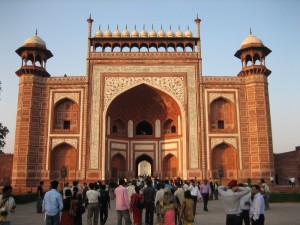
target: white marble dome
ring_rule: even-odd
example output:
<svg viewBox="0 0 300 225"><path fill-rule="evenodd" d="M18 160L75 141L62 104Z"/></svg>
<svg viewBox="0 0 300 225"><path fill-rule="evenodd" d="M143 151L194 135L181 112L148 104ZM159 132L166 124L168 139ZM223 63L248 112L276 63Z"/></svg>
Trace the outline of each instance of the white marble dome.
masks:
<svg viewBox="0 0 300 225"><path fill-rule="evenodd" d="M131 33L131 37L139 37L139 33L136 29L136 25L134 29Z"/></svg>
<svg viewBox="0 0 300 225"><path fill-rule="evenodd" d="M157 37L157 33L156 32L153 28L153 24L152 27L152 28L149 32L149 37Z"/></svg>
<svg viewBox="0 0 300 225"><path fill-rule="evenodd" d="M143 29L140 33L140 37L145 37L143 38L148 37L148 34L146 30L145 31L145 27L143 27Z"/></svg>
<svg viewBox="0 0 300 225"><path fill-rule="evenodd" d="M23 44L23 46L29 46L27 45L34 46L38 46L42 48L45 48L46 50L46 45L45 41L40 38L40 37L36 35L31 37L30 37L25 40Z"/></svg>
<svg viewBox="0 0 300 225"><path fill-rule="evenodd" d="M258 44L263 45L263 42L254 35L252 33L241 43L241 47L249 44Z"/></svg>
<svg viewBox="0 0 300 225"><path fill-rule="evenodd" d="M188 29L185 33L185 35L184 33L185 37L193 37L193 35L191 31L189 29L188 27Z"/></svg>
<svg viewBox="0 0 300 225"><path fill-rule="evenodd" d="M122 37L130 37L130 33L127 28L127 24L126 27L124 31L122 33Z"/></svg>
<svg viewBox="0 0 300 225"><path fill-rule="evenodd" d="M104 33L104 37L112 37L112 33L109 28L108 26L108 28Z"/></svg>
<svg viewBox="0 0 300 225"><path fill-rule="evenodd" d="M175 35L171 28L171 26L169 31L167 31L166 36L169 37L175 37Z"/></svg>
<svg viewBox="0 0 300 225"><path fill-rule="evenodd" d="M117 25L117 29L114 31L113 36L116 37L121 37L121 33L118 28L118 27Z"/></svg>
<svg viewBox="0 0 300 225"><path fill-rule="evenodd" d="M161 29L158 31L157 36L160 37L165 37L166 36L164 31L162 30L162 26Z"/></svg>
<svg viewBox="0 0 300 225"><path fill-rule="evenodd" d="M95 36L96 37L103 37L103 33L100 27L98 27L100 28L96 31Z"/></svg>

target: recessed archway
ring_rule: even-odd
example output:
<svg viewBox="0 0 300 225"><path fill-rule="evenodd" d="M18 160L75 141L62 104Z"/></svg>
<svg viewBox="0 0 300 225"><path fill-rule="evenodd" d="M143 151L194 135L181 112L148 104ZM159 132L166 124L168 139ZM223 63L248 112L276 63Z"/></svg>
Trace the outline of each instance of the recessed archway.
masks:
<svg viewBox="0 0 300 225"><path fill-rule="evenodd" d="M116 179L120 178L121 177L125 177L126 173L125 174L126 168L126 161L123 155L119 154L114 155L111 160L111 178Z"/></svg>
<svg viewBox="0 0 300 225"><path fill-rule="evenodd" d="M216 146L212 151L212 174L214 178L219 177L219 172L221 169L222 173L222 178L227 179L236 179L237 177L237 167L238 169L237 156L236 149L233 147L225 143Z"/></svg>
<svg viewBox="0 0 300 225"><path fill-rule="evenodd" d="M152 176L153 174L153 161L151 157L145 154L144 154L140 156L136 159L135 168L135 175L136 177L140 175L148 175Z"/></svg>
<svg viewBox="0 0 300 225"><path fill-rule="evenodd" d="M178 175L178 162L177 157L172 154L168 154L168 155L164 157L163 162L162 169L163 167L163 176L166 177L172 178L173 177L177 177Z"/></svg>

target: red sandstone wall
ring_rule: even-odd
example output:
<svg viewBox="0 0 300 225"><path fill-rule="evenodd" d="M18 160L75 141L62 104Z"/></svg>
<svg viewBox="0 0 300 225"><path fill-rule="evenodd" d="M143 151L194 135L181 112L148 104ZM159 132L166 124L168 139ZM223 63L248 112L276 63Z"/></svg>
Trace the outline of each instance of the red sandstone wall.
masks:
<svg viewBox="0 0 300 225"><path fill-rule="evenodd" d="M13 154L0 154L0 186L9 185L11 184L12 169L13 163Z"/></svg>

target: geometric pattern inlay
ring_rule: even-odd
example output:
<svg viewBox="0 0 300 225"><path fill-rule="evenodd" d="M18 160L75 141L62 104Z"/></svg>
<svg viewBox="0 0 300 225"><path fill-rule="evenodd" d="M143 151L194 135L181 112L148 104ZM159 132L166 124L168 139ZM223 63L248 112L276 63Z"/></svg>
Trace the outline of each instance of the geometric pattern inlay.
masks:
<svg viewBox="0 0 300 225"><path fill-rule="evenodd" d="M126 161L126 151L123 151L111 150L111 157L112 159L114 155L115 156L117 154L122 154L120 155L124 156L124 157Z"/></svg>
<svg viewBox="0 0 300 225"><path fill-rule="evenodd" d="M76 103L78 104L79 98L79 93L54 93L54 104L57 104L55 103L61 100L61 99L68 98L72 100Z"/></svg>
<svg viewBox="0 0 300 225"><path fill-rule="evenodd" d="M233 104L234 102L234 94L232 93L209 93L209 103L213 102L216 99L222 97L229 99Z"/></svg>
<svg viewBox="0 0 300 225"><path fill-rule="evenodd" d="M53 150L54 148L60 144L65 143L66 143L74 147L76 151L77 149L77 139L71 138L52 138L52 145L51 149Z"/></svg>
<svg viewBox="0 0 300 225"><path fill-rule="evenodd" d="M97 169L99 165L98 158L100 138L100 118L105 118L105 115L99 114L106 111L111 101L120 94L140 84L147 84L165 91L173 97L180 106L182 113L186 113L185 109L188 108L188 116L189 120L188 129L189 139L194 141L189 143L189 153L188 157L191 168L199 168L199 153L198 142L197 111L196 80L196 72L194 66L141 66L131 65L127 66L103 65L94 65L91 80L92 87L91 106L91 121L93 121L90 136L90 163L91 169ZM189 96L189 102L185 102L185 94ZM100 109L101 99L103 99L103 108ZM104 144L102 146L102 151L105 151ZM183 83L186 78L187 84ZM100 89L103 85L104 90ZM186 152L184 147L183 151Z"/></svg>
<svg viewBox="0 0 300 225"><path fill-rule="evenodd" d="M153 160L154 160L154 153L152 152L135 152L135 161L139 156L143 155L147 155L148 156Z"/></svg>
<svg viewBox="0 0 300 225"><path fill-rule="evenodd" d="M211 149L212 149L216 146L222 143L227 143L231 145L236 149L237 149L237 143L236 138L211 138Z"/></svg>

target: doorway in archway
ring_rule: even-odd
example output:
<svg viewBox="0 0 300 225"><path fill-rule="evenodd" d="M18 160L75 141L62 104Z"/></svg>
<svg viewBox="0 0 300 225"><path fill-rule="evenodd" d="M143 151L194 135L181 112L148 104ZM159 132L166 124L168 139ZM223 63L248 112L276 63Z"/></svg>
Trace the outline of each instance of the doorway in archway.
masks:
<svg viewBox="0 0 300 225"><path fill-rule="evenodd" d="M152 158L147 155L144 154L140 156L136 159L135 172L135 176L144 175L149 176L147 175L152 176L153 174L153 162Z"/></svg>

